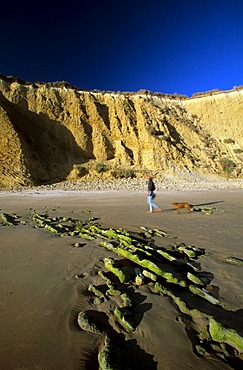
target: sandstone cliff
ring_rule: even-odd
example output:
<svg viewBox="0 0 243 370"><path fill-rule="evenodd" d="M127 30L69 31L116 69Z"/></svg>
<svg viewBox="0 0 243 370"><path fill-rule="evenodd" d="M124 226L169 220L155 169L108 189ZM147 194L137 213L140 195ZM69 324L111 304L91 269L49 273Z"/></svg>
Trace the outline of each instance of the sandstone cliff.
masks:
<svg viewBox="0 0 243 370"><path fill-rule="evenodd" d="M242 118L243 102L243 93L241 89L189 98L152 93L144 91L133 93L119 93L92 91L82 91L65 83L29 83L16 79L2 76L0 80L0 122L1 126L0 147L0 185L6 187L57 182L66 179L76 179L86 176L99 175L98 168L104 170L107 176L116 176L119 170L131 170L138 176L148 171L176 173L185 170L206 174L242 176L243 142Z"/></svg>

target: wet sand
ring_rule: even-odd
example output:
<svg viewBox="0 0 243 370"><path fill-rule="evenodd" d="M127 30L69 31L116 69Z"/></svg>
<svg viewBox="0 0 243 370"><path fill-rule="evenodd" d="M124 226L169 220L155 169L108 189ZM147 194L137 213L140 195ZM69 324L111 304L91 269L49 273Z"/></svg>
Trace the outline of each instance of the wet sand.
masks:
<svg viewBox="0 0 243 370"><path fill-rule="evenodd" d="M133 333L127 333L118 326L111 315L114 303L101 301L98 305L87 291L88 285L100 283L98 271L103 268L103 259L108 256L117 257L99 245L98 241L87 242L82 248L74 248L72 244L80 242L80 238L68 236L62 237L54 235L47 230L33 227L29 220L34 211L41 213L45 211L52 216L64 216L82 220L86 217L95 217L103 228L122 228L132 232L137 232L141 226L151 229L158 228L176 237L176 242L205 249L206 253L198 259L202 270L210 275L212 294L220 298L226 307L225 314L225 323L236 330L243 337L243 266L230 265L225 262L225 258L231 256L243 258L242 246L243 234L242 222L243 208L243 190L229 190L210 191L163 191L157 193L156 201L162 209L162 213L146 214L148 209L146 192L91 192L44 192L0 193L0 211L9 214L16 213L25 223L13 227L0 225L0 277L1 285L0 306L1 310L0 323L1 334L0 341L0 369L97 369L97 348L102 340L101 336L82 331L77 324L77 315L80 310L95 312L100 321L106 325L118 343L123 342L140 369L222 369L237 368L238 364L229 364L211 356L201 357L196 355L193 345L194 341L182 315L168 297L152 294L146 284L139 287L131 287L133 297L137 304L137 327ZM183 209L180 215L169 204L173 202L185 201L198 207L210 206L214 208L211 215L195 211L188 214ZM169 244L173 241L162 239L161 245Z"/></svg>

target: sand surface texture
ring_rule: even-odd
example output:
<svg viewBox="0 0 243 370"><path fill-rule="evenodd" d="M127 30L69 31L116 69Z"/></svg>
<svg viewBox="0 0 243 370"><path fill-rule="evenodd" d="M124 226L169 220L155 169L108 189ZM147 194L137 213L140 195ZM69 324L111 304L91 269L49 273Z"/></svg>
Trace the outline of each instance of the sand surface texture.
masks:
<svg viewBox="0 0 243 370"><path fill-rule="evenodd" d="M242 250L243 230L243 190L190 191L159 191L155 201L163 209L161 213L146 214L148 209L146 192L122 192L97 191L89 192L31 191L19 193L0 192L0 210L15 226L9 226L0 220L0 309L0 369L91 369L108 368L106 362L112 361L114 369L181 369L242 369L243 306L243 265L225 262L227 257L243 258ZM103 231L112 228L126 230L131 238L133 246L144 249L135 253L129 249L131 255L137 254L140 262L147 259L153 261L166 275L155 274L160 287L167 289L159 294L154 292L155 282L142 274L142 286L136 278L137 268L142 272L144 267L117 253L118 240L95 235L91 240L79 236L73 229L78 226L88 229L93 224ZM209 335L209 325L213 320L230 330L228 336L213 338ZM184 202L194 205L194 210L188 214L184 208L179 215L170 202ZM114 271L123 271L124 281L105 266L104 258L112 258ZM191 291L189 285L206 290L213 303ZM81 328L78 321L80 311L89 321L91 328ZM172 262L157 253L157 249L168 253L175 258ZM188 278L188 272L200 279L203 285L199 285ZM37 214L47 218L43 225L32 217ZM54 226L60 232L54 233L42 226L46 224ZM109 250L101 245L101 241L111 243L115 250ZM108 292L111 286L120 292L119 296ZM169 276L177 277L178 283L170 282ZM186 304L184 308L177 306L178 299ZM166 232L161 236L155 233L154 229ZM193 251L192 246L196 247L195 256L186 254ZM178 250L179 246L187 248L187 252ZM122 358L122 366L115 363ZM182 280L187 286L179 285ZM125 324L131 323L130 330ZM19 218L11 218L15 214ZM231 343L233 335L235 342Z"/></svg>

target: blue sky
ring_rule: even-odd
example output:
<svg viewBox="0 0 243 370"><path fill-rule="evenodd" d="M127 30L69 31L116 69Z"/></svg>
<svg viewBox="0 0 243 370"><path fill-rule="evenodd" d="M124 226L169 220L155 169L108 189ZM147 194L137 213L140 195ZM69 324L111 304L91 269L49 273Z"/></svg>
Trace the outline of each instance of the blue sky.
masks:
<svg viewBox="0 0 243 370"><path fill-rule="evenodd" d="M237 0L116 0L69 0L64 3L51 0L31 3L13 0L0 7L0 45L1 49L0 66L0 73L24 79L31 82L40 81L45 82L66 81L73 85L86 90L136 91L146 89L155 92L184 94L190 96L194 93L216 89L226 90L243 84L243 0Z"/></svg>

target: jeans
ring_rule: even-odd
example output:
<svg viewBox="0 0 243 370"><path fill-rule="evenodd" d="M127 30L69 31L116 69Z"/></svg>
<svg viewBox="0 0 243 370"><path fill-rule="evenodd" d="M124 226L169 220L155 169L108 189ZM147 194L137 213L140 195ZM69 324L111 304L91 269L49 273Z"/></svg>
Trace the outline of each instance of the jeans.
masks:
<svg viewBox="0 0 243 370"><path fill-rule="evenodd" d="M151 192L150 191L150 195L148 197L149 211L152 212L153 210L153 208L159 208L159 206L157 204L153 203L153 194L155 193Z"/></svg>

